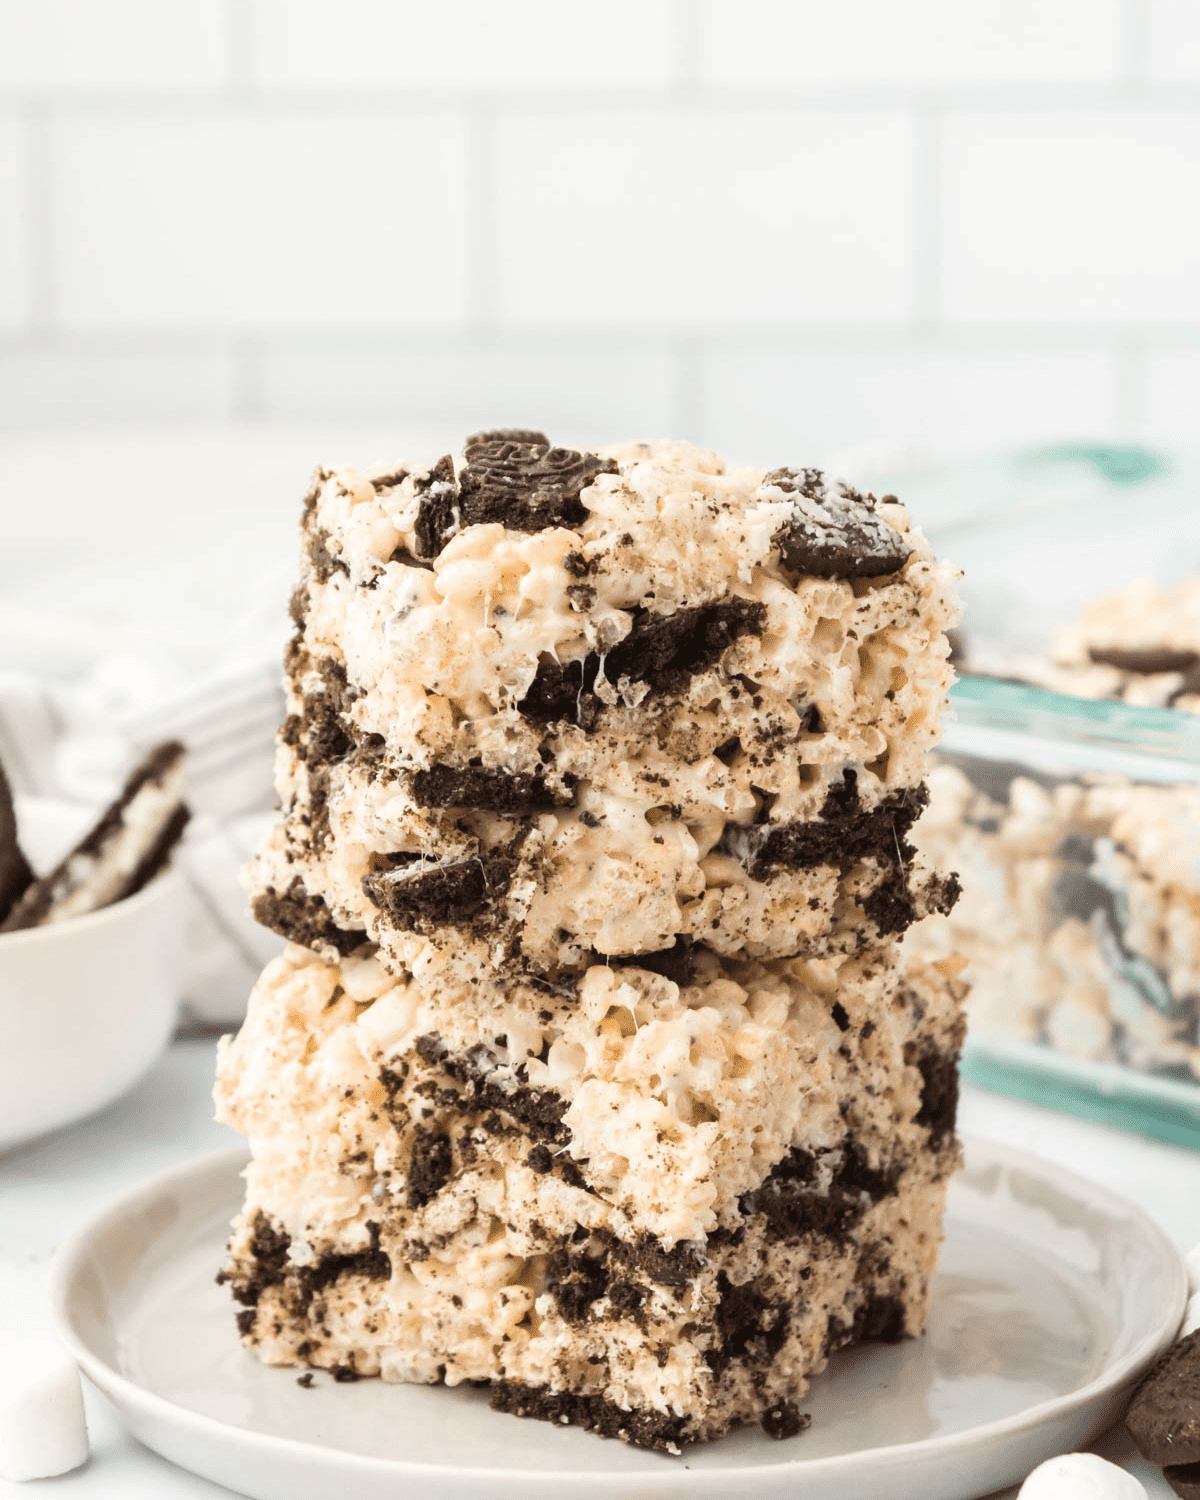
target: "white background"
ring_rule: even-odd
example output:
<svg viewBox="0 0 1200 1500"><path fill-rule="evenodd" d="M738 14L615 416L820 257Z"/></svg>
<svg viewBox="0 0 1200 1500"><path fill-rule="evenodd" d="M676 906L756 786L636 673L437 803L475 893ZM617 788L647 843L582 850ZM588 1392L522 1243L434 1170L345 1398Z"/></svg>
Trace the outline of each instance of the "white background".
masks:
<svg viewBox="0 0 1200 1500"><path fill-rule="evenodd" d="M1200 385L1200 5L1194 0L504 0L0 0L0 431L103 424L386 423L438 433L515 420L580 440L671 432L765 464L867 448L923 456L1066 438L1192 439Z"/></svg>

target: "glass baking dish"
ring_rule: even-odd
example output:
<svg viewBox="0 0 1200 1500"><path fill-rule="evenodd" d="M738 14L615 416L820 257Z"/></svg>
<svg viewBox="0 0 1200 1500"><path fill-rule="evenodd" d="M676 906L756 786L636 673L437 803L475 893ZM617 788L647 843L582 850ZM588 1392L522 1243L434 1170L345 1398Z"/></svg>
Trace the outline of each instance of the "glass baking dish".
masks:
<svg viewBox="0 0 1200 1500"><path fill-rule="evenodd" d="M964 893L950 918L931 917L910 933L905 946L920 957L964 953L973 987L963 1076L988 1087L1200 1148L1200 718L1172 711L1082 700L999 680L965 676L951 693L954 708L930 782L932 804L912 836L925 856L959 871Z"/></svg>
<svg viewBox="0 0 1200 1500"><path fill-rule="evenodd" d="M912 836L925 855L960 872L965 892L950 918L932 917L908 933L906 948L925 957L964 952L973 989L963 1076L986 1087L1200 1149L1200 715L1064 695L996 676L965 675L951 693L953 711L931 780L931 805ZM1200 465L1144 450L1068 447L935 473L886 476L924 525L939 553L963 567L964 624L972 660L1045 660L1055 634L1091 600L1143 575L1165 585L1200 569Z"/></svg>

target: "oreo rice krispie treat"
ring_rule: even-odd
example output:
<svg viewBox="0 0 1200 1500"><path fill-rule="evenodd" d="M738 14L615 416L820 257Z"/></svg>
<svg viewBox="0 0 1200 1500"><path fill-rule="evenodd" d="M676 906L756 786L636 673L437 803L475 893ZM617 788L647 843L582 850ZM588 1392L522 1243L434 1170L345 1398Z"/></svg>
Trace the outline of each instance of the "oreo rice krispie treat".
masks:
<svg viewBox="0 0 1200 1500"><path fill-rule="evenodd" d="M921 863L908 836L926 801L925 770L951 677L945 631L955 618L954 580L892 496L879 502L808 469L726 471L716 455L682 444L627 444L588 454L551 447L540 432L495 432L469 439L463 460L376 474L319 470L307 501L277 770L282 816L248 879L258 919L293 940L258 982L242 1032L221 1044L218 1115L250 1137L254 1155L226 1266L243 1341L266 1361L397 1381L488 1383L494 1406L671 1450L754 1420L780 1438L806 1425L797 1401L833 1349L922 1331L948 1178L959 1161L954 1126L963 988L955 959L903 970L898 940L918 917L954 904L956 880Z"/></svg>

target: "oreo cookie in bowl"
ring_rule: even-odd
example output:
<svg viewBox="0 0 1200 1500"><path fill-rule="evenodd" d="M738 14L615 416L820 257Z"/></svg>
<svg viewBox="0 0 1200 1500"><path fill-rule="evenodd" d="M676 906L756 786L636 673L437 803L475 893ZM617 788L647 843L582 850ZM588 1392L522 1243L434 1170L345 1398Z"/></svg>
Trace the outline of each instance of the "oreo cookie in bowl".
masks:
<svg viewBox="0 0 1200 1500"><path fill-rule="evenodd" d="M188 812L182 798L183 746L171 741L154 748L130 774L119 797L97 818L94 809L55 799L14 797L0 767L0 1022L6 1042L0 1054L0 1151L93 1113L124 1093L150 1066L171 1036L178 1000L183 911L178 876L170 868L171 855L187 824Z"/></svg>

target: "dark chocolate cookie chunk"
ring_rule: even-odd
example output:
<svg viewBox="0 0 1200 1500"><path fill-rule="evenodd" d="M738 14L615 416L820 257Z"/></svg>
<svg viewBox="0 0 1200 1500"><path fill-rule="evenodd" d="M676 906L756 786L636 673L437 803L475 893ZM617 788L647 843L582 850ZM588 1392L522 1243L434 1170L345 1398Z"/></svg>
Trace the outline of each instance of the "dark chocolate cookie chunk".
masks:
<svg viewBox="0 0 1200 1500"><path fill-rule="evenodd" d="M1180 1466L1200 1465L1200 1332L1195 1332L1180 1340L1162 1356L1139 1387L1126 1415L1126 1426L1142 1454L1154 1464Z"/></svg>
<svg viewBox="0 0 1200 1500"><path fill-rule="evenodd" d="M697 945L689 935L681 934L676 936L673 947L656 951L631 955L609 956L594 952L593 962L601 963L611 968L629 967L645 970L669 979L682 987L691 983L694 976L696 961L704 950L701 945Z"/></svg>
<svg viewBox="0 0 1200 1500"><path fill-rule="evenodd" d="M330 946L342 957L350 955L368 939L365 930L345 929L338 925L322 896L309 892L297 876L283 893L272 888L254 898L251 907L256 921L292 942L316 949Z"/></svg>
<svg viewBox="0 0 1200 1500"><path fill-rule="evenodd" d="M397 925L407 928L423 922L438 925L463 923L491 913L506 894L518 864L520 837L514 842L469 858L446 863L437 860L418 858L389 871L364 876L362 889L372 902Z"/></svg>
<svg viewBox="0 0 1200 1500"><path fill-rule="evenodd" d="M766 613L763 603L734 597L711 604L682 609L668 616L637 607L632 611L633 623L629 634L606 654L604 661L605 678L616 685L623 678L647 683L654 692L680 691L691 677L711 667L742 634L761 635ZM589 729L600 708L593 691L600 669L600 657L593 653L584 658L562 664L547 655L519 708L523 716L545 723L568 718Z"/></svg>
<svg viewBox="0 0 1200 1500"><path fill-rule="evenodd" d="M1152 675L1164 673L1187 673L1198 664L1197 652L1189 650L1179 650L1167 647L1143 648L1090 647L1088 654L1093 663L1111 666L1125 672L1142 675Z"/></svg>
<svg viewBox="0 0 1200 1500"><path fill-rule="evenodd" d="M464 446L469 461L470 449L494 443L507 442L551 447L549 437L541 431L529 429L495 429L474 434L468 437Z"/></svg>
<svg viewBox="0 0 1200 1500"><path fill-rule="evenodd" d="M877 514L875 499L838 481L830 481L817 469L780 468L766 475L759 490L773 488L796 497L793 516L776 534L774 540L784 566L799 575L846 579L880 576L898 571L912 554L902 537Z"/></svg>
<svg viewBox="0 0 1200 1500"><path fill-rule="evenodd" d="M722 840L722 849L746 861L752 879L765 879L774 868L810 869L822 864L835 864L845 868L855 861L873 857L884 865L909 862L916 852L906 838L928 803L929 793L925 786L896 788L869 812L861 808L855 771L846 770L841 781L831 784L818 819L812 821L745 827L729 825Z"/></svg>
<svg viewBox="0 0 1200 1500"><path fill-rule="evenodd" d="M4 922L13 907L34 881L34 874L19 845L14 807L10 787L2 764L0 764L0 925Z"/></svg>
<svg viewBox="0 0 1200 1500"><path fill-rule="evenodd" d="M628 636L609 651L605 661L605 676L615 684L625 675L632 681L647 681L655 691L676 691L685 686L688 679L714 665L728 647L743 635L761 635L767 608L760 602L735 597L707 605L677 610L673 615L662 615L639 609L634 611L634 625Z"/></svg>
<svg viewBox="0 0 1200 1500"><path fill-rule="evenodd" d="M507 816L575 805L577 778L565 772L558 785L548 782L543 772L512 772L504 769L474 766L455 767L439 763L428 769L415 772L412 779L413 796L418 805L429 808L454 806L476 808Z"/></svg>
<svg viewBox="0 0 1200 1500"><path fill-rule="evenodd" d="M615 462L577 451L549 446L543 434L531 432L484 433L468 441L465 453L466 465L460 480L464 524L499 523L512 530L535 532L553 526L575 527L582 523L588 514L579 497L600 473L617 473Z"/></svg>
<svg viewBox="0 0 1200 1500"><path fill-rule="evenodd" d="M808 1428L811 1424L811 1415L799 1412L794 1403L783 1401L768 1409L763 1415L760 1422L763 1432L772 1439L781 1440L795 1436Z"/></svg>
<svg viewBox="0 0 1200 1500"><path fill-rule="evenodd" d="M437 557L462 524L458 489L451 455L444 455L427 474L414 481L414 488L421 497L415 528L415 536L419 559L429 559Z"/></svg>
<svg viewBox="0 0 1200 1500"><path fill-rule="evenodd" d="M492 1384L491 1409L521 1417L550 1421L556 1425L575 1425L605 1437L616 1437L634 1446L675 1453L679 1452L679 1443L689 1441L689 1419L646 1409L627 1410L597 1394L555 1393L544 1387L534 1387L504 1380Z"/></svg>
<svg viewBox="0 0 1200 1500"><path fill-rule="evenodd" d="M318 529L310 532L307 541L307 556L315 581L320 584L328 583L336 571L349 577L349 568L340 555L330 551L329 544L331 539L329 533Z"/></svg>
<svg viewBox="0 0 1200 1500"><path fill-rule="evenodd" d="M408 471L402 468L398 468L382 475L371 476L371 483L377 493L397 487L407 477Z"/></svg>
<svg viewBox="0 0 1200 1500"><path fill-rule="evenodd" d="M1170 1465L1163 1468L1163 1476L1180 1500L1200 1500L1200 1462L1183 1465Z"/></svg>

